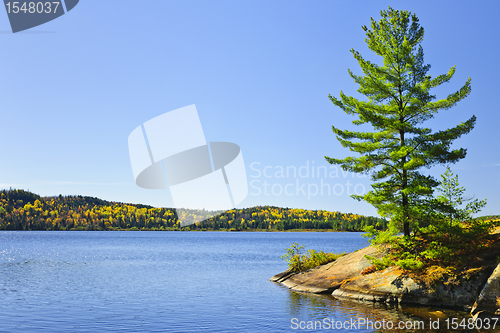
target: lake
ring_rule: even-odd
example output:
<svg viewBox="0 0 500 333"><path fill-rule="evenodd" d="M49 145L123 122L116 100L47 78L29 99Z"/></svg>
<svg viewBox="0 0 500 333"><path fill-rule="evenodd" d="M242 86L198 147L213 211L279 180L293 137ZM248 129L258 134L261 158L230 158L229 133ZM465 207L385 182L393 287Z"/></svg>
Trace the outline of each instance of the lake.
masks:
<svg viewBox="0 0 500 333"><path fill-rule="evenodd" d="M291 243L297 242L313 249L329 252L350 252L368 245L361 233L306 232L190 232L104 231L1 231L0 236L0 332L281 332L300 331L314 321L332 325L344 323L338 332L353 332L351 327L345 327L345 322L355 319L378 321L402 321L421 320L418 316L426 318L433 309L364 304L350 301L338 301L327 295L315 295L292 292L285 287L269 281L270 276L286 270L287 265L280 257ZM358 331L372 332L376 329L356 327Z"/></svg>

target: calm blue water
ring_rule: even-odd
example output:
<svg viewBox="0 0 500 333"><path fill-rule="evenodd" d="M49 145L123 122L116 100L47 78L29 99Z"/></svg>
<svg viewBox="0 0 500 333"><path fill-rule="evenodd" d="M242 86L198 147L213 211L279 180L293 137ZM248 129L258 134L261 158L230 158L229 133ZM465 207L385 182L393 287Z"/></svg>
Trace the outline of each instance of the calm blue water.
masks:
<svg viewBox="0 0 500 333"><path fill-rule="evenodd" d="M287 269L286 264L280 257L291 243L297 242L310 248L332 252L352 251L366 246L366 240L358 233L273 233L201 232L21 232L0 232L0 332L285 332L294 331L291 326L293 317L300 321L331 319L346 320L353 317L399 318L399 312L383 306L369 306L351 302L340 302L329 296L312 295L293 292L268 280L273 275Z"/></svg>

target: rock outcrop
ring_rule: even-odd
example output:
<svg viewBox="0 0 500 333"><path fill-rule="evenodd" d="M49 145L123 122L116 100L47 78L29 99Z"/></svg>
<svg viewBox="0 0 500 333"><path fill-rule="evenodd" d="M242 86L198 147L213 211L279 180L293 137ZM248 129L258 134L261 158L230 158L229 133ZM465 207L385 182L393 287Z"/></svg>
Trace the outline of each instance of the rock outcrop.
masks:
<svg viewBox="0 0 500 333"><path fill-rule="evenodd" d="M320 266L304 272L298 273L285 272L272 277L271 281L277 282L295 291L315 293L330 293L336 298L375 302L399 303L453 307L457 307L470 310L473 305L473 314L483 311L492 314L498 311L497 299L500 295L500 265L496 267L490 263L479 269L475 270L473 274L464 274L456 279L447 279L430 284L422 281L417 276L413 276L396 267L392 267L364 275L360 273L372 265L364 256L367 255L380 258L383 254L375 248L370 246L344 256L331 263Z"/></svg>
<svg viewBox="0 0 500 333"><path fill-rule="evenodd" d="M476 317L482 313L495 314L500 315L500 265L499 263L493 272L482 289L474 304L472 308L471 314Z"/></svg>
<svg viewBox="0 0 500 333"><path fill-rule="evenodd" d="M272 277L271 281L280 283L295 291L299 291L315 293L331 293L345 283L350 280L359 276L361 271L371 266L371 264L365 257L365 255L374 256L382 256L374 247L368 247L341 257L335 261L312 269L301 273L289 273L285 272Z"/></svg>

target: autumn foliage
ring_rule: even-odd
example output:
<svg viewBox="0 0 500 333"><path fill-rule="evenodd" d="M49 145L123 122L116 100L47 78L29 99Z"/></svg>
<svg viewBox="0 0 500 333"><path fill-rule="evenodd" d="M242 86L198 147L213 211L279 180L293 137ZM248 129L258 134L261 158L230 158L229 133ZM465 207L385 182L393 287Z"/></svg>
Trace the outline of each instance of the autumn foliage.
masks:
<svg viewBox="0 0 500 333"><path fill-rule="evenodd" d="M369 225L373 226L377 229L384 230L387 226L387 220L348 213L283 208L267 206L230 210L202 222L181 228L175 210L170 208L157 208L146 205L111 202L88 196L70 196L42 197L36 194L22 190L1 190L0 195L0 230L282 230L317 230L358 231ZM210 215L207 211L199 210L185 210L181 213L192 215L196 218Z"/></svg>

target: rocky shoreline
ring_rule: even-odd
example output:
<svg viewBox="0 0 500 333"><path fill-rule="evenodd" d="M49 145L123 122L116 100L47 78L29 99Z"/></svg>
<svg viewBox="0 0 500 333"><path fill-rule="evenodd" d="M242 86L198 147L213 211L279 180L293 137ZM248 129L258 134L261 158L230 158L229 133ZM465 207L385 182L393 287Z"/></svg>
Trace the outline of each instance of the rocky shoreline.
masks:
<svg viewBox="0 0 500 333"><path fill-rule="evenodd" d="M496 256L489 260L485 260L481 268L465 272L455 279L446 279L430 284L396 267L390 267L386 269L366 274L360 273L372 265L365 255L381 258L383 254L374 247L370 246L341 257L335 261L300 273L284 272L273 276L270 280L283 285L294 291L322 294L330 294L337 299L348 299L366 302L379 302L405 304L428 305L458 308L468 311L473 317L500 315L500 307L497 300L500 295L500 265L496 260Z"/></svg>

